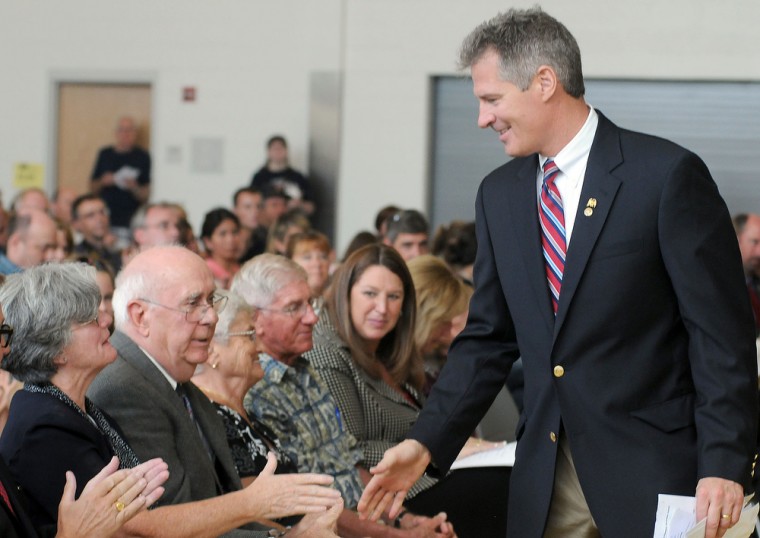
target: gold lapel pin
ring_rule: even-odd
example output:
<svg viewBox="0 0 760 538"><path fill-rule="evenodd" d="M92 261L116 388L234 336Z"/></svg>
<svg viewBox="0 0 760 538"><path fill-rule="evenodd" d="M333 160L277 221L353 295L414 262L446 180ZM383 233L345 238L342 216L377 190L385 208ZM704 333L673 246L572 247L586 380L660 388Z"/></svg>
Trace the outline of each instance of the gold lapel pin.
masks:
<svg viewBox="0 0 760 538"><path fill-rule="evenodd" d="M586 206L584 210L584 214L587 218L588 217L592 216L593 212L593 210L596 206L597 205L597 201L596 199L592 197L587 202Z"/></svg>

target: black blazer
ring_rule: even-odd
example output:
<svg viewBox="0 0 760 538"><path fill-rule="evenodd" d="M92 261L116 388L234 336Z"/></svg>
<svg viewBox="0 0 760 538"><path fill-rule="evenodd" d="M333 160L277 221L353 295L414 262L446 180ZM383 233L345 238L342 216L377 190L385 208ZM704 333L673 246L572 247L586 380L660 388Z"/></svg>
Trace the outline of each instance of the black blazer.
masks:
<svg viewBox="0 0 760 538"><path fill-rule="evenodd" d="M10 408L8 421L0 438L0 453L27 499L29 517L37 528L56 528L58 507L65 484L65 472L70 469L77 479L77 498L87 482L109 462L113 455L110 445L104 435L91 423L66 404L48 394L32 393L21 390L14 395Z"/></svg>
<svg viewBox="0 0 760 538"><path fill-rule="evenodd" d="M718 476L749 486L757 423L756 376L753 319L745 288L738 247L727 209L704 163L697 156L665 140L620 129L600 114L598 128L592 145L567 258L557 316L552 313L544 270L537 210L537 155L515 159L491 173L481 184L476 201L478 251L475 266L475 286L467 326L451 347L447 364L410 436L430 448L434 462L445 470L504 383L513 362L522 354L525 378L525 409L518 426L517 460L512 475L508 523L509 537L541 537L551 501L559 428L566 430L580 482L594 518L603 536L636 537L652 535L658 493L693 495L699 477ZM590 216L583 212L589 199L597 199Z"/></svg>
<svg viewBox="0 0 760 538"><path fill-rule="evenodd" d="M36 538L39 536L26 512L26 503L21 494L12 475L2 459L0 457L0 479L6 490L13 512L10 512L4 502L0 502L0 536L7 538Z"/></svg>

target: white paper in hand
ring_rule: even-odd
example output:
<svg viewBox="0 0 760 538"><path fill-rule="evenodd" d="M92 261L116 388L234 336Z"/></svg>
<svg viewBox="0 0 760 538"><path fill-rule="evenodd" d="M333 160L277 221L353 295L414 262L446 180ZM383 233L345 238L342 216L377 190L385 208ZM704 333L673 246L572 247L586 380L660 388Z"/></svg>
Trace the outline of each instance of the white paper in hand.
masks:
<svg viewBox="0 0 760 538"><path fill-rule="evenodd" d="M706 519L696 522L696 501L694 497L659 494L655 526L653 538L704 538ZM758 515L759 505L747 505L751 495L745 498L745 506L741 514L739 522L727 531L723 538L747 538L754 530Z"/></svg>

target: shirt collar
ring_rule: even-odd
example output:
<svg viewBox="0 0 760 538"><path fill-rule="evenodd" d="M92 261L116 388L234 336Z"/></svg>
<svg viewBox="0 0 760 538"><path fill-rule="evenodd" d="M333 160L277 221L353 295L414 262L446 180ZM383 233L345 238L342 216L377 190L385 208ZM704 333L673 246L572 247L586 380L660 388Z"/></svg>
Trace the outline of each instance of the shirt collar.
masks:
<svg viewBox="0 0 760 538"><path fill-rule="evenodd" d="M259 358L260 364L264 372L264 376L272 383L279 384L283 379L289 368L287 365L275 359L267 353L259 353Z"/></svg>
<svg viewBox="0 0 760 538"><path fill-rule="evenodd" d="M158 361L147 351L144 348L140 347L141 350L156 367L159 371L167 380L172 387L172 389L176 390L178 383Z"/></svg>
<svg viewBox="0 0 760 538"><path fill-rule="evenodd" d="M578 174L572 172L580 166L585 169L585 165L592 145L598 124L598 115L593 107L589 106L589 113L582 127L573 138L553 159L558 168L569 178L571 178L575 185L582 178L583 174ZM539 163L542 169L547 160L551 157L539 154Z"/></svg>

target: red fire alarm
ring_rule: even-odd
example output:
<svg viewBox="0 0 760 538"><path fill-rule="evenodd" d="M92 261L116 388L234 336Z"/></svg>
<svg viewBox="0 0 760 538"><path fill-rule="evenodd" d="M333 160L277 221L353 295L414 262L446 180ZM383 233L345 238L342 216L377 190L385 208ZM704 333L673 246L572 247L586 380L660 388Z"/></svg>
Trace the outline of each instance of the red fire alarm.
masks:
<svg viewBox="0 0 760 538"><path fill-rule="evenodd" d="M183 97L183 101L188 102L194 102L196 98L196 88L194 87L183 87L182 93Z"/></svg>

